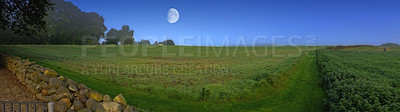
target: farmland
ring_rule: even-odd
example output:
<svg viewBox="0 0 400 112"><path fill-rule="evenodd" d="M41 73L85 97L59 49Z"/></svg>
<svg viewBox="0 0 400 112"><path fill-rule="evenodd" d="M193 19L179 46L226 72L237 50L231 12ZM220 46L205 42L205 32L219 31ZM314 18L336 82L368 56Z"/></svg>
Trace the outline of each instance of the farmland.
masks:
<svg viewBox="0 0 400 112"><path fill-rule="evenodd" d="M398 47L389 47L389 51L383 51L383 47L358 47L354 48L341 50L329 50L325 49L317 50L317 60L323 81L327 89L327 103L330 111L400 111L400 84L398 80L400 79L400 61Z"/></svg>
<svg viewBox="0 0 400 112"><path fill-rule="evenodd" d="M21 112L21 104L32 111L36 111L36 103L20 101L37 101L44 106L40 109L58 112L400 112L400 31L399 1L340 1L336 0L324 1L295 1L261 0L254 1L240 0L231 1L223 0L150 0L125 0L115 1L99 0L95 1L85 0L5 0L1 2L0 47L0 84L2 88L0 109L13 111L17 109ZM33 110L27 105L32 103Z"/></svg>
<svg viewBox="0 0 400 112"><path fill-rule="evenodd" d="M122 92L127 98L128 103L135 105L145 111L261 111L389 111L399 111L400 107L400 84L398 80L400 76L399 47L375 47L371 46L353 47L336 50L324 49L320 47L315 51L316 57L312 55L314 51L306 50L306 47L283 46L254 47L212 47L190 46L117 46L112 45L92 46L52 45L13 45L0 47L1 51L37 62L38 64L52 68L64 76L85 84L94 89L104 94L116 95Z"/></svg>
<svg viewBox="0 0 400 112"><path fill-rule="evenodd" d="M295 47L291 46L273 47L206 47L184 46L93 46L53 45L15 45L13 46L1 46L1 51L37 62L38 64L52 68L64 76L82 83L105 94L115 95L122 93L127 96L128 102L146 110L156 111L167 110L178 110L185 111L197 108L201 111L208 110L231 110L233 105L240 110L257 109L257 105L265 105L262 107L270 107L273 103L265 104L271 97L266 96L275 96L277 91L283 89L289 93L294 94L300 90L294 90L296 91L284 89L295 85L292 80L299 80L296 78L290 80L289 72L303 57L306 47ZM315 97L319 100L304 104L310 106L321 103L323 96L322 89L318 90L321 94L309 97ZM278 101L288 96L280 94L283 96L272 98ZM292 71L294 74L303 75L298 71ZM290 104L291 100L283 102ZM317 86L312 86L312 88L321 88ZM322 109L320 105L315 108ZM312 59L309 63L316 62ZM313 72L314 78L317 72ZM304 86L304 88L310 88L309 86ZM306 105L301 108L308 108ZM300 98L306 96L296 96ZM282 110L274 108L273 110Z"/></svg>
<svg viewBox="0 0 400 112"><path fill-rule="evenodd" d="M346 48L342 50L351 51L384 51L385 48L387 52L388 51L400 51L400 47L380 47L369 46L365 47L360 47Z"/></svg>

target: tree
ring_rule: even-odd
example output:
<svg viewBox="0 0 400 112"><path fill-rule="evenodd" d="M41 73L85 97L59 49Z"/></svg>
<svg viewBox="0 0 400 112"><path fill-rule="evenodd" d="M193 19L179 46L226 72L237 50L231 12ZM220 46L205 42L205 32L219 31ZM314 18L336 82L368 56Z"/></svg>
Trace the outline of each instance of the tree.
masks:
<svg viewBox="0 0 400 112"><path fill-rule="evenodd" d="M133 37L134 31L130 29L128 25L123 25L121 29L121 30L118 31L117 39L118 39L120 43L124 43L125 40L129 39L133 39Z"/></svg>
<svg viewBox="0 0 400 112"><path fill-rule="evenodd" d="M174 45L176 44L172 41L174 40L169 39L162 42L163 45Z"/></svg>
<svg viewBox="0 0 400 112"><path fill-rule="evenodd" d="M133 37L134 31L130 29L128 25L123 25L121 29L119 30L117 30L114 28L111 29L107 32L106 37L107 44L123 44L123 45L127 44L131 45L134 44L134 39Z"/></svg>
<svg viewBox="0 0 400 112"><path fill-rule="evenodd" d="M134 45L139 45L140 43L141 42L135 41L134 40Z"/></svg>
<svg viewBox="0 0 400 112"><path fill-rule="evenodd" d="M150 44L149 40L142 40L138 43L141 45L150 45Z"/></svg>
<svg viewBox="0 0 400 112"><path fill-rule="evenodd" d="M50 31L46 32L49 36L48 37L48 44L86 44L82 40L84 36L91 36L97 39L93 40L99 40L100 38L104 38L104 33L107 29L105 25L104 26L104 21L103 17L93 12L83 12L76 6L70 2L62 0L52 0L55 4L54 9L49 12L49 16L46 17L47 26L46 24L46 28ZM97 41L93 43L98 43L98 41Z"/></svg>
<svg viewBox="0 0 400 112"><path fill-rule="evenodd" d="M104 33L107 29L104 23L103 17L96 13L92 12L85 12L81 11L78 7L71 3L63 0L50 0L54 4L52 10L47 11L48 16L44 18L45 22L45 26L46 31L41 30L35 35L30 36L22 35L15 34L16 31L11 30L13 29L8 28L5 30L0 30L0 33L6 34L8 35L0 35L0 40L10 40L5 44L99 44L100 38L105 38ZM12 2L18 1L22 1L20 0L15 0ZM37 1L33 0L35 3Z"/></svg>
<svg viewBox="0 0 400 112"><path fill-rule="evenodd" d="M0 9L1 14L0 21L0 28L3 30L10 30L19 34L26 35L30 35L35 34L39 31L43 29L45 29L46 22L44 19L46 15L47 17L47 11L51 9L52 9L53 3L48 0L2 0L0 3L1 8Z"/></svg>
<svg viewBox="0 0 400 112"><path fill-rule="evenodd" d="M114 28L112 28L107 32L106 37L106 44L113 44L117 45L119 40L117 38L118 32L119 31Z"/></svg>
<svg viewBox="0 0 400 112"><path fill-rule="evenodd" d="M133 38L129 36L124 36L124 38L123 36L121 40L123 45L133 45L134 43L134 38Z"/></svg>
<svg viewBox="0 0 400 112"><path fill-rule="evenodd" d="M152 44L155 45L159 45L158 41L156 41Z"/></svg>

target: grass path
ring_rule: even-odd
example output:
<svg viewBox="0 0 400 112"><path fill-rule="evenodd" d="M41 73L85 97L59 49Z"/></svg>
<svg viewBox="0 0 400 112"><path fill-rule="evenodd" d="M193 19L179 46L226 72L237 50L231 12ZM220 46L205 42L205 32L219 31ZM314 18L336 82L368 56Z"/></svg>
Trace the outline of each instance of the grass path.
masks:
<svg viewBox="0 0 400 112"><path fill-rule="evenodd" d="M318 72L316 63L314 57L304 57L302 61L300 61L294 70L289 73L290 74L289 79L285 88L279 91L274 95L269 96L264 99L265 104L255 111L271 111L278 112L276 111L282 112L286 111L287 112L292 112L296 111L301 112L315 112L324 111L324 105L323 100L326 95L325 91L320 86L322 83Z"/></svg>

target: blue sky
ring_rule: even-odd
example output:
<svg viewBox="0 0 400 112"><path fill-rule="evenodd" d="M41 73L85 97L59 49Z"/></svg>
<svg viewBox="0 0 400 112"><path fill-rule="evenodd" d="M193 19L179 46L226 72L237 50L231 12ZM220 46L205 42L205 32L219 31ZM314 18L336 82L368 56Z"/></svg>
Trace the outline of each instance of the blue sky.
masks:
<svg viewBox="0 0 400 112"><path fill-rule="evenodd" d="M89 12L96 12L103 16L108 29L115 28L120 29L122 25L128 25L135 30L135 40L145 39L156 40L162 40L167 37L182 45L221 45L226 36L229 36L229 44L245 43L246 44L254 44L253 40L257 37L267 37L264 39L258 39L256 43L261 44L272 44L275 37L276 44L283 45L289 45L292 38L292 44L299 45L307 45L311 44L322 45L341 45L368 44L379 45L386 42L393 42L400 43L400 1L388 1L376 0L372 1L364 0L275 0L173 0L68 0L84 11ZM179 11L180 17L177 23L172 24L167 21L167 13L169 8L175 8ZM209 44L207 38L212 40L214 44ZM316 41L305 37L312 36ZM179 41L185 39L185 42Z"/></svg>

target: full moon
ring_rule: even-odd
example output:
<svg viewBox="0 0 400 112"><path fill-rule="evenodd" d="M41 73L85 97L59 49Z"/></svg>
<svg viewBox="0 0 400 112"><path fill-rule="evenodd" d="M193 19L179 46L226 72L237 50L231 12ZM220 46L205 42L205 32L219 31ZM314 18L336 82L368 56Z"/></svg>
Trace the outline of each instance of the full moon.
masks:
<svg viewBox="0 0 400 112"><path fill-rule="evenodd" d="M169 23L176 23L178 21L179 17L179 13L175 8L171 8L168 10L167 19Z"/></svg>

